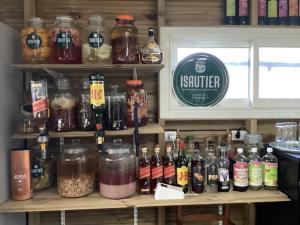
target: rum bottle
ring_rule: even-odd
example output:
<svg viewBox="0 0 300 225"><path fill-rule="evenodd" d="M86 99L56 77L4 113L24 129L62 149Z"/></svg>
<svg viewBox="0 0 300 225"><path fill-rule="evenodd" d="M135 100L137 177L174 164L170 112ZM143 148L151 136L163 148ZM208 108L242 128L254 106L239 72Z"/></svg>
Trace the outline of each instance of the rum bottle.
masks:
<svg viewBox="0 0 300 225"><path fill-rule="evenodd" d="M277 12L278 1L276 0L268 0L268 6L267 4L268 10L268 15L267 13L268 19L268 24L271 25L277 25L278 23L278 10Z"/></svg>
<svg viewBox="0 0 300 225"><path fill-rule="evenodd" d="M138 192L142 194L150 193L150 160L148 159L147 152L147 147L142 147L142 155L139 160L139 171L138 175L139 177L138 184L139 184L138 188Z"/></svg>
<svg viewBox="0 0 300 225"><path fill-rule="evenodd" d="M195 142L194 145L194 154L191 163L191 174L192 192L197 193L202 193L204 190L205 170L205 161L202 157L200 153L200 146L199 142Z"/></svg>
<svg viewBox="0 0 300 225"><path fill-rule="evenodd" d="M238 0L225 0L225 24L228 25L235 25L236 23L236 1Z"/></svg>
<svg viewBox="0 0 300 225"><path fill-rule="evenodd" d="M166 154L163 159L163 183L171 185L176 185L176 176L175 161L174 157L172 153L172 149L171 145L166 145Z"/></svg>
<svg viewBox="0 0 300 225"><path fill-rule="evenodd" d="M258 3L258 24L261 25L266 25L267 23L267 0L259 0Z"/></svg>
<svg viewBox="0 0 300 225"><path fill-rule="evenodd" d="M153 28L149 28L148 33L148 38L147 42L141 50L140 57L143 64L157 64L161 63L162 59L162 51L159 45L156 43L154 38L155 34L154 30Z"/></svg>
<svg viewBox="0 0 300 225"><path fill-rule="evenodd" d="M209 146L206 162L206 176L207 174L206 181L206 192L217 192L218 190L218 184L217 186L218 178L217 161L214 152L213 146Z"/></svg>
<svg viewBox="0 0 300 225"><path fill-rule="evenodd" d="M281 25L288 25L288 11L289 9L288 4L288 0L277 0L279 1L278 4L278 24Z"/></svg>
<svg viewBox="0 0 300 225"><path fill-rule="evenodd" d="M273 155L273 149L269 147L267 149L267 154L263 156L262 160L264 169L263 178L264 189L269 190L276 190L278 185L278 161L277 157Z"/></svg>
<svg viewBox="0 0 300 225"><path fill-rule="evenodd" d="M151 182L150 191L153 195L155 193L156 187L158 182L162 182L163 178L163 164L162 159L160 155L160 149L158 145L156 145L154 151L155 152L151 159L151 167L150 165L151 171Z"/></svg>
<svg viewBox="0 0 300 225"><path fill-rule="evenodd" d="M236 160L233 166L233 174L234 182L233 187L235 191L240 191L242 192L247 190L248 188L248 161L247 157L243 155L243 149L238 147L237 152Z"/></svg>
<svg viewBox="0 0 300 225"><path fill-rule="evenodd" d="M238 0L238 21L240 25L248 25L249 23L249 0Z"/></svg>
<svg viewBox="0 0 300 225"><path fill-rule="evenodd" d="M176 177L177 185L180 187L182 187L183 192L186 193L188 192L188 162L185 156L184 149L185 146L184 141L180 141L179 145L179 149L178 158L176 162Z"/></svg>
<svg viewBox="0 0 300 225"><path fill-rule="evenodd" d="M228 192L230 189L229 169L230 164L229 160L226 155L226 148L224 147L222 147L220 153L221 154L219 159L218 162L218 192Z"/></svg>
<svg viewBox="0 0 300 225"><path fill-rule="evenodd" d="M298 0L289 0L289 4L288 2L289 8L289 14L288 12L289 18L289 25L298 25L299 8L299 4Z"/></svg>

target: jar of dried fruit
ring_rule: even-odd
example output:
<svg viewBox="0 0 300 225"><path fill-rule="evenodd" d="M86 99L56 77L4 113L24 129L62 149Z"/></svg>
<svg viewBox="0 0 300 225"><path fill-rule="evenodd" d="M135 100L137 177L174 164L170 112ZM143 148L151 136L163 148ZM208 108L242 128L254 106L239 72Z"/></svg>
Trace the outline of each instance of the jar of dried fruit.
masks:
<svg viewBox="0 0 300 225"><path fill-rule="evenodd" d="M110 63L111 61L112 48L110 44L110 41L108 33L106 28L103 23L103 20L101 16L91 16L88 20L88 26L84 29L83 34L83 41L82 58L84 63Z"/></svg>
<svg viewBox="0 0 300 225"><path fill-rule="evenodd" d="M76 64L82 62L82 43L81 39L80 30L75 21L71 16L57 16L56 21L52 28L49 30L50 34L49 33L50 39L50 45L53 49L53 53L52 62L60 64Z"/></svg>
<svg viewBox="0 0 300 225"><path fill-rule="evenodd" d="M23 59L25 63L48 63L51 54L51 50L49 46L48 35L47 30L44 26L44 21L40 18L35 17L28 20L27 25L22 31L21 33L22 43L22 51Z"/></svg>

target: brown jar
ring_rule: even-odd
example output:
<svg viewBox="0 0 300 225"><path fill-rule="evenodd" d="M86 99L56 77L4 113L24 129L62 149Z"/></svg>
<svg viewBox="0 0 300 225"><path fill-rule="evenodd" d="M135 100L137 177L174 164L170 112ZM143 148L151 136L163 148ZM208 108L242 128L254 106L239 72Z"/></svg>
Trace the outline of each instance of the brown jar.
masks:
<svg viewBox="0 0 300 225"><path fill-rule="evenodd" d="M135 64L139 63L138 44L138 31L134 24L134 19L132 16L128 15L121 15L116 18L116 24L113 28L111 37L112 41L112 47L113 63L116 64Z"/></svg>
<svg viewBox="0 0 300 225"><path fill-rule="evenodd" d="M11 152L11 195L13 200L27 200L31 198L32 198L33 190L32 192L31 177L30 156L30 150L26 149L12 149Z"/></svg>

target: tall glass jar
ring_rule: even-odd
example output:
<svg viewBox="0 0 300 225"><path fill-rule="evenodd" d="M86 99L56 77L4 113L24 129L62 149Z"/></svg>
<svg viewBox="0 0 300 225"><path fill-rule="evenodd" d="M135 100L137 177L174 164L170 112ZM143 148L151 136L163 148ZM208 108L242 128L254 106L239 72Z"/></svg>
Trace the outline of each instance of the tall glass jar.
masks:
<svg viewBox="0 0 300 225"><path fill-rule="evenodd" d="M58 164L58 192L61 196L66 197L79 197L86 196L93 192L94 188L95 177L96 165L96 155L91 151L88 148L84 147L78 143L73 143L70 145L64 145L63 149L61 150L60 157Z"/></svg>
<svg viewBox="0 0 300 225"><path fill-rule="evenodd" d="M103 24L103 20L101 16L91 16L88 20L88 26L84 29L83 34L83 43L82 56L83 62L87 64L90 63L94 64L101 63L110 63L111 61L112 48L110 44L110 41L108 32L106 28Z"/></svg>
<svg viewBox="0 0 300 225"><path fill-rule="evenodd" d="M132 16L126 15L121 15L116 18L116 25L113 27L111 37L112 41L112 45L113 63L116 64L134 64L139 63L138 50L139 52L138 45L138 31L134 24L134 19Z"/></svg>
<svg viewBox="0 0 300 225"><path fill-rule="evenodd" d="M148 107L148 103L147 94L144 88L143 89L143 84L142 80L127 80L126 85L127 83L127 113L128 117L127 122L129 127L134 127L135 123L135 107L136 107L138 126L144 126L147 124L148 118L148 111L147 113Z"/></svg>
<svg viewBox="0 0 300 225"><path fill-rule="evenodd" d="M22 43L22 51L23 59L25 63L48 63L51 54L51 50L49 46L48 35L47 30L44 25L44 21L40 18L35 17L28 20L27 26L23 29L21 33Z"/></svg>
<svg viewBox="0 0 300 225"><path fill-rule="evenodd" d="M54 131L70 131L75 129L76 127L76 100L71 91L71 83L69 79L64 78L60 78L56 80L56 91L53 97L50 102L50 121L51 129Z"/></svg>
<svg viewBox="0 0 300 225"><path fill-rule="evenodd" d="M80 34L80 30L75 21L71 16L57 16L55 23L51 29L49 30L50 34L49 33L50 41L50 45L53 49L53 53L52 60L53 63L62 64L78 64L82 62L82 43Z"/></svg>

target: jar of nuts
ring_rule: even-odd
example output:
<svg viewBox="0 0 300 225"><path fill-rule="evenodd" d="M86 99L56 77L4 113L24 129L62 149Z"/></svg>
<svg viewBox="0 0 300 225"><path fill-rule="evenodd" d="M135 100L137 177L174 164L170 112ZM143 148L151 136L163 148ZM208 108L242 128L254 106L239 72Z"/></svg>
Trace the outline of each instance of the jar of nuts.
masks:
<svg viewBox="0 0 300 225"><path fill-rule="evenodd" d="M81 197L86 196L93 192L94 188L96 167L96 158L94 153L87 148L82 146L78 143L73 143L70 145L64 145L64 146L60 154L60 158L58 164L58 192L61 196L66 197Z"/></svg>

